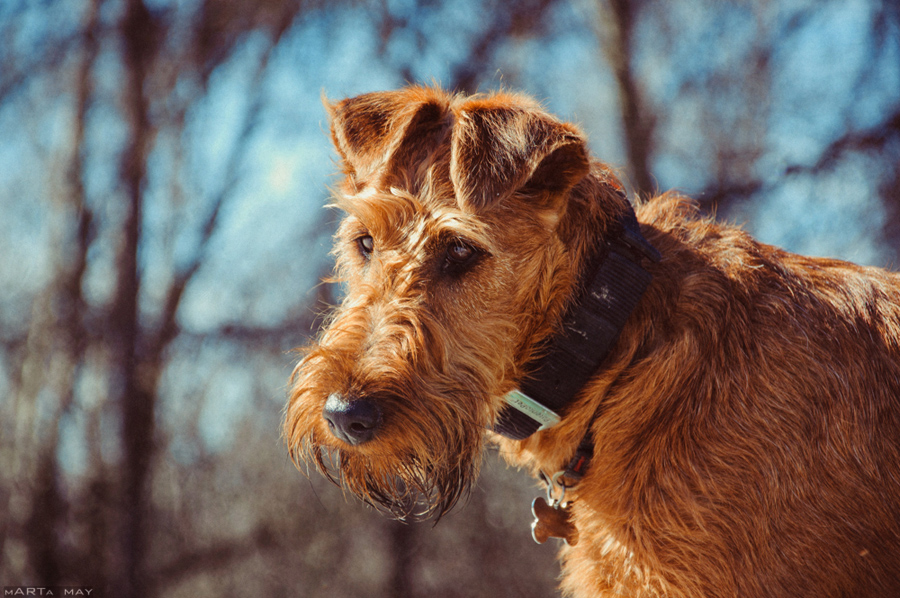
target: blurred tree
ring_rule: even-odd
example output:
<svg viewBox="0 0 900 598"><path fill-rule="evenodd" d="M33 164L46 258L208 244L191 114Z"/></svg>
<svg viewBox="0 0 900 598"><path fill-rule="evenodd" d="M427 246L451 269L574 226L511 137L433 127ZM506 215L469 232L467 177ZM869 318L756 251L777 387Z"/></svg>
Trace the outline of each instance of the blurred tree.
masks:
<svg viewBox="0 0 900 598"><path fill-rule="evenodd" d="M194 202L206 215L199 223L195 247L170 274L154 321L146 314L145 266L139 262L148 249L143 237L147 228L146 204L153 157L159 137L168 129L183 129L187 111L200 99L216 66L229 58L242 37L261 30L269 35L256 65L255 82L261 81L272 49L293 20L313 3L271 2L237 5L209 1L199 6L199 16L211 11L222 18L193 21L186 35L175 36L177 27L185 27L175 7L151 9L141 0L129 0L119 13L110 1L92 0L82 6L83 18L64 37L50 40L52 50L36 65L22 64L14 47L7 53L0 98L26 92L29 85L49 85L43 77L60 73L73 85L72 136L66 140L69 158L61 188L50 198L57 211L46 216L56 229L51 246L56 255L54 273L34 304L26 341L8 341L9 354L22 363L13 386L12 421L16 422L13 445L4 444L5 465L3 551L14 556L20 545L26 548L26 559L3 558L2 577L52 585L79 578L113 589L116 596L146 595L147 529L151 515L148 486L157 450L158 387L169 346L178 333L177 313L186 287L203 263L221 209L234 190L236 165L245 153L261 100L257 90L229 159L229 177L209 200ZM59 464L61 424L73 408L117 411L121 457L112 467L95 467L85 484L85 497L100 506L82 512L64 496ZM98 221L95 211L108 212L113 205L101 197L87 198L90 179L88 129L104 127L90 114L106 102L118 107L125 130L113 191L120 213ZM113 269L105 273L113 289L106 301L87 301L84 294L85 278L101 227L117 246ZM113 97L103 98L95 83L99 48L118 53L118 66L124 74L121 87L111 89ZM21 6L7 15L6 28L26 30L43 8ZM75 395L86 376L108 377L98 406L95 397ZM86 441L93 446L102 441L94 425ZM66 542L67 536L78 535L82 524L85 542ZM78 60L70 65L61 55L75 49ZM187 97L178 97L178 84L193 87ZM92 359L101 361L100 371L93 371ZM67 520L70 513L79 518L74 527Z"/></svg>

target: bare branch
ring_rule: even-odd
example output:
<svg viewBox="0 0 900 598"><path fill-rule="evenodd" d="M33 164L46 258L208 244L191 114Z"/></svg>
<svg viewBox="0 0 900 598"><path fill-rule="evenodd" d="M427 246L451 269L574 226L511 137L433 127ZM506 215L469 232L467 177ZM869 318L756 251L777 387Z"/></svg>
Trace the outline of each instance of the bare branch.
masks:
<svg viewBox="0 0 900 598"><path fill-rule="evenodd" d="M450 87L468 93L476 92L479 80L485 73L485 67L491 64L491 59L498 48L513 35L521 35L538 30L544 21L544 17L549 8L554 5L555 0L537 0L522 3L512 12L502 2L490 13L492 18L491 24L485 28L471 46L469 58L456 66L451 75Z"/></svg>
<svg viewBox="0 0 900 598"><path fill-rule="evenodd" d="M808 165L794 165L786 169L785 174L790 175L805 173L816 173L832 169L838 161L842 159L850 152L870 153L882 151L889 142L900 139L900 104L881 123L866 129L848 132L835 140L827 146L815 163Z"/></svg>
<svg viewBox="0 0 900 598"><path fill-rule="evenodd" d="M251 87L255 91L252 103L245 114L243 125L226 162L225 170L227 174L218 191L211 201L210 207L200 229L200 237L197 248L189 261L176 274L166 296L157 332L147 351L146 360L152 363L158 363L161 354L178 333L177 314L185 289L202 265L206 257L208 245L216 230L222 208L234 193L240 170L240 165L252 135L256 128L263 101L260 87L276 44L272 43L267 46L257 66Z"/></svg>
<svg viewBox="0 0 900 598"><path fill-rule="evenodd" d="M826 146L814 162L806 164L794 164L786 167L780 175L764 180L758 178L745 180L735 183L722 184L720 181L698 193L698 199L713 210L721 204L744 201L758 195L769 193L786 178L805 175L817 175L831 170L850 153L880 154L892 143L900 141L900 105L880 123L866 129L850 131L839 137Z"/></svg>
<svg viewBox="0 0 900 598"><path fill-rule="evenodd" d="M71 51L82 43L82 31L76 31L70 34L54 38L44 38L34 51L28 54L24 63L17 66L15 56L5 56L3 62L3 67L0 71L0 104L34 77L50 72L55 72L70 55ZM11 33L3 29L15 30L20 25L19 20L23 13L34 9L33 2L20 1L16 7L6 7L6 14L2 16L6 21L6 26L0 30L0 38L4 38ZM50 0L45 2L44 11L60 10L59 0Z"/></svg>

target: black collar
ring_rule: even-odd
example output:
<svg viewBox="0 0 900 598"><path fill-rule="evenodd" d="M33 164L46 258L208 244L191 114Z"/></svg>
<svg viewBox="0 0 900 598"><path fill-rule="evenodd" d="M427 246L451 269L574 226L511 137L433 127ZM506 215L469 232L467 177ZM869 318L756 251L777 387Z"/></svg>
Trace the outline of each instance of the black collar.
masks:
<svg viewBox="0 0 900 598"><path fill-rule="evenodd" d="M552 339L544 355L528 368L530 375L518 388L504 396L505 403L492 430L508 438L519 440L526 438L539 430L551 427L560 421L561 412L573 402L614 346L625 323L637 305L651 279L651 275L640 265L644 257L658 263L661 254L642 237L634 212L629 207L627 213L618 219L616 229L600 250L580 287L580 297L567 312L560 330Z"/></svg>

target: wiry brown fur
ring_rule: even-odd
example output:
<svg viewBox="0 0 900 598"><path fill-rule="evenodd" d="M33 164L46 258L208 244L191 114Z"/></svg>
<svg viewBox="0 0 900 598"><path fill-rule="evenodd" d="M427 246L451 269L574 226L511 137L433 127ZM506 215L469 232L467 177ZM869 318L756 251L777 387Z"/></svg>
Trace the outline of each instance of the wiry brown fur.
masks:
<svg viewBox="0 0 900 598"><path fill-rule="evenodd" d="M507 459L536 473L561 470L590 426L596 455L585 478L570 492L579 543L562 549L564 593L571 596L762 597L900 597L900 275L838 261L797 256L757 242L739 229L700 218L691 200L668 193L636 208L643 234L664 256L658 264L645 264L655 278L602 368L556 426L520 442L497 438ZM463 97L424 87L355 97L330 106L333 136L346 173L335 203L348 214L337 235L338 278L346 283L346 298L295 370L283 431L293 456L309 461L359 495L404 517L419 511L439 515L452 506L476 476L484 431L497 416L501 397L529 373L524 368L558 325L585 261L624 207L615 178L604 165L589 162L582 133L548 115L529 98L511 94ZM334 392L370 397L384 409L384 425L372 441L351 447L331 435L321 416L325 399ZM447 248L460 240L478 249L478 261L460 273L446 270ZM371 234L376 248L368 258L358 250L357 239Z"/></svg>

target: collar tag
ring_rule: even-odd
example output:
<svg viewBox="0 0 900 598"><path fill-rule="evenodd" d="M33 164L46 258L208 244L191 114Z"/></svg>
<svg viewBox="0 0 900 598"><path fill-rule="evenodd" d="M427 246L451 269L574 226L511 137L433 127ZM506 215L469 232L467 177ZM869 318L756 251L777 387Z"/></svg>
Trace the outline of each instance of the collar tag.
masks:
<svg viewBox="0 0 900 598"><path fill-rule="evenodd" d="M518 390L513 390L506 394L503 399L505 403L536 421L540 424L539 430L543 430L554 426L560 422L560 416L556 413L527 395Z"/></svg>

